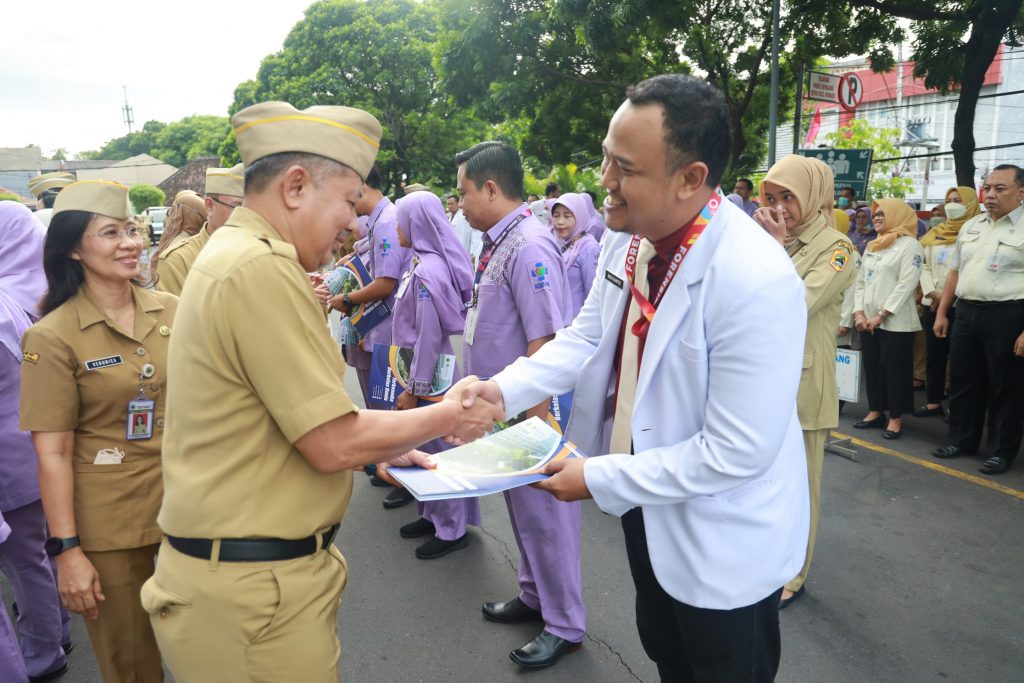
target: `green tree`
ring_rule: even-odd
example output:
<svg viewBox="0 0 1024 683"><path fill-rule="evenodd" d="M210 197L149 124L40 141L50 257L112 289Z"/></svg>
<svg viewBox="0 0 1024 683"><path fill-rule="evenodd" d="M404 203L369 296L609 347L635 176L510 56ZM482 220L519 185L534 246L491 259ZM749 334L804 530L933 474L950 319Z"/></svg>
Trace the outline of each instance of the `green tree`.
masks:
<svg viewBox="0 0 1024 683"><path fill-rule="evenodd" d="M16 194L5 190L0 192L0 201L14 201L19 203L23 202L23 198Z"/></svg>
<svg viewBox="0 0 1024 683"><path fill-rule="evenodd" d="M56 148L53 152L49 158L50 160L63 161L68 160L68 150L65 148Z"/></svg>
<svg viewBox="0 0 1024 683"><path fill-rule="evenodd" d="M122 160L140 154L151 154L156 144L157 136L167 124L158 121L152 120L146 122L141 130L111 140L98 150L88 151L78 154L79 159L85 159Z"/></svg>
<svg viewBox="0 0 1024 683"><path fill-rule="evenodd" d="M877 128L870 125L866 120L857 118L852 120L849 126L845 127L834 133L827 134L825 138L830 147L841 149L872 149L874 158L894 158L900 155L898 144L903 132L898 128ZM913 184L912 179L899 176L899 161L872 163L869 187L869 198L905 198L912 188Z"/></svg>
<svg viewBox="0 0 1024 683"><path fill-rule="evenodd" d="M290 32L281 51L264 58L255 80L242 83L236 89L232 112L259 101L280 98L301 109L318 103L360 107L378 117L385 131L378 159L387 192L404 180L439 186L453 186L455 173L453 155L483 137L486 127L461 108L450 106L438 91L432 51L438 30L436 3L410 0L378 0L369 4L358 0L321 0L307 8L304 18Z"/></svg>
<svg viewBox="0 0 1024 683"><path fill-rule="evenodd" d="M208 115L193 115L166 125L156 136L154 146L150 154L158 159L175 166L183 166L189 161L198 157L219 156L221 146L230 131L230 124L227 117Z"/></svg>
<svg viewBox="0 0 1024 683"><path fill-rule="evenodd" d="M165 200L165 193L160 189L154 186L145 184L138 184L133 186L129 190L129 199L136 214L142 213L146 208L154 206L162 206Z"/></svg>

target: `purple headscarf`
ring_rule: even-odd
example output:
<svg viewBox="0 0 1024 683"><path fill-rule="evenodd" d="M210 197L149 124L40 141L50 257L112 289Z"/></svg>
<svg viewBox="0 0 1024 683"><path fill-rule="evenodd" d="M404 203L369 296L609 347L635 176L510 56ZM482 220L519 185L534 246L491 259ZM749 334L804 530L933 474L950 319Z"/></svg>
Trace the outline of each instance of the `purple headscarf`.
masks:
<svg viewBox="0 0 1024 683"><path fill-rule="evenodd" d="M739 195L735 193L731 193L726 196L727 199L732 202L738 207L745 211L744 202L743 198Z"/></svg>
<svg viewBox="0 0 1024 683"><path fill-rule="evenodd" d="M873 227L871 210L867 207L861 207L856 209L851 217L851 225L848 231L848 237L857 249L859 253L863 254L867 243L877 238L877 233ZM859 232L856 223L856 214L863 212L867 218L868 231L864 233Z"/></svg>
<svg viewBox="0 0 1024 683"><path fill-rule="evenodd" d="M598 242L600 242L606 232L607 228L602 215L595 207L588 194L583 194L587 199L589 219L589 224L586 232Z"/></svg>
<svg viewBox="0 0 1024 683"><path fill-rule="evenodd" d="M591 226L591 212L593 208L593 204L588 195L575 193L565 193L552 203L551 210L552 215L556 206L562 205L572 213L576 220L574 229L567 239L562 240L555 231L553 214L551 221L551 231L562 247L562 260L566 267L574 263L582 247L590 241L595 239L587 232Z"/></svg>
<svg viewBox="0 0 1024 683"><path fill-rule="evenodd" d="M42 253L46 230L28 208L17 202L0 200L0 288L35 320L39 317L38 304L48 289L43 268Z"/></svg>
<svg viewBox="0 0 1024 683"><path fill-rule="evenodd" d="M461 334L465 325L466 305L472 298L473 282L473 269L467 253L447 217L440 199L431 192L414 192L400 199L396 204L399 227L412 244L412 250L419 260L415 267L415 274L427 287L437 311L444 334Z"/></svg>
<svg viewBox="0 0 1024 683"><path fill-rule="evenodd" d="M32 321L19 304L6 294L5 290L0 285L0 344L3 348L0 353L5 349L20 360L22 356L20 345L22 335L32 325Z"/></svg>

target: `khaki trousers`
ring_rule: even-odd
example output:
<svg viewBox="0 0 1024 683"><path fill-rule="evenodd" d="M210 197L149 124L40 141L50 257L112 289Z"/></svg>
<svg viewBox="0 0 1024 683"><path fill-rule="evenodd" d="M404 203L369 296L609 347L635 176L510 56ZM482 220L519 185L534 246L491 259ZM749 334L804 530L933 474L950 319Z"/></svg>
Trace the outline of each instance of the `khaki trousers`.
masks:
<svg viewBox="0 0 1024 683"><path fill-rule="evenodd" d="M84 553L97 571L105 600L99 603L99 615L96 620L86 619L85 622L104 683L162 683L164 679L160 654L148 617L139 598L139 592L145 581L152 576L158 546L151 545L133 549Z"/></svg>
<svg viewBox="0 0 1024 683"><path fill-rule="evenodd" d="M337 617L342 592L347 580L347 564L336 547L307 556L281 562L223 562L193 558L177 551L164 540L156 573L142 588L142 603L150 617L162 654L177 683L287 683L293 681L307 683L337 683L340 652Z"/></svg>
<svg viewBox="0 0 1024 683"><path fill-rule="evenodd" d="M810 525L806 556L803 566L799 574L784 587L788 590L794 592L798 591L804 584L808 575L813 555L819 518L820 504L820 494L825 442L831 429L820 429L818 430L803 430L803 437L806 456L810 497Z"/></svg>

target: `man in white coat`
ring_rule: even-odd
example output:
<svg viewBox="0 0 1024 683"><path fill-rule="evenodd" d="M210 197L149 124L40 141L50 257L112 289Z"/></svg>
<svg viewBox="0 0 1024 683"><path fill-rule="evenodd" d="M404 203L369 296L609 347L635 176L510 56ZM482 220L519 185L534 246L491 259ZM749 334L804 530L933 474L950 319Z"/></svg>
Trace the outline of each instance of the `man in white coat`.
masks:
<svg viewBox="0 0 1024 683"><path fill-rule="evenodd" d="M502 402L509 416L552 396L576 389L568 436L585 453L606 456L560 462L541 486L561 500L592 498L603 511L621 517L628 557L637 592L636 619L642 643L665 681L769 681L777 672L781 649L777 610L782 587L801 568L808 536L807 473L795 401L802 365L806 310L803 286L784 251L740 209L724 199L716 188L730 155L729 113L720 92L705 82L688 76L662 75L634 86L612 119L604 143L603 183L610 193L605 203L608 228L593 288L578 318L533 356L518 360L488 382L474 383L461 398L467 404L479 396Z"/></svg>

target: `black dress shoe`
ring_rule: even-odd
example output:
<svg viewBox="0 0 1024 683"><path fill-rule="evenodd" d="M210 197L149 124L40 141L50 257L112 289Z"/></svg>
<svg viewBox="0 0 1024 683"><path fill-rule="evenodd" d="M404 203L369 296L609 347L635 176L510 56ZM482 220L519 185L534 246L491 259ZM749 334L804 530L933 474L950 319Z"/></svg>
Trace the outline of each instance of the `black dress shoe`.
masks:
<svg viewBox="0 0 1024 683"><path fill-rule="evenodd" d="M467 547L468 543L468 534L463 534L461 537L452 541L448 541L435 537L431 539L416 549L415 554L418 559L427 560L440 558L450 553Z"/></svg>
<svg viewBox="0 0 1024 683"><path fill-rule="evenodd" d="M421 537L427 535L433 535L436 531L433 523L426 519L420 518L413 522L405 525L400 528L400 537L409 539Z"/></svg>
<svg viewBox="0 0 1024 683"><path fill-rule="evenodd" d="M489 620L501 623L514 623L542 619L541 611L532 609L517 597L507 602L498 602L484 603L482 610L483 616Z"/></svg>
<svg viewBox="0 0 1024 683"><path fill-rule="evenodd" d="M931 453L934 457L942 459L952 459L960 456L961 455L966 455L971 454L956 446L949 445L934 449Z"/></svg>
<svg viewBox="0 0 1024 683"><path fill-rule="evenodd" d="M521 666L527 668L543 668L553 665L565 654L579 650L583 644L571 642L542 630L540 634L524 646L510 652L510 659Z"/></svg>
<svg viewBox="0 0 1024 683"><path fill-rule="evenodd" d="M901 431L895 431L887 429L882 433L882 438L888 440L898 440L901 436Z"/></svg>
<svg viewBox="0 0 1024 683"><path fill-rule="evenodd" d="M389 483L377 475L373 473L369 478L372 486L379 487L392 487L393 485Z"/></svg>
<svg viewBox="0 0 1024 683"><path fill-rule="evenodd" d="M942 406L934 408L928 408L927 406L923 406L913 411L913 416L922 418L936 416L944 416L945 414Z"/></svg>
<svg viewBox="0 0 1024 683"><path fill-rule="evenodd" d="M66 660L63 665L54 669L49 672L36 676L29 676L29 683L43 683L54 680L65 674L69 671L69 664Z"/></svg>
<svg viewBox="0 0 1024 683"><path fill-rule="evenodd" d="M395 488L383 499L382 504L385 509L393 509L401 507L415 500L413 496L406 488Z"/></svg>
<svg viewBox="0 0 1024 683"><path fill-rule="evenodd" d="M887 417L883 414L871 420L860 419L852 425L856 429L865 429L879 427L879 428L887 426Z"/></svg>
<svg viewBox="0 0 1024 683"><path fill-rule="evenodd" d="M788 598L780 599L779 608L781 610L786 608L793 603L803 595L804 595L805 591L806 584L804 584L795 592Z"/></svg>
<svg viewBox="0 0 1024 683"><path fill-rule="evenodd" d="M65 654L65 655L69 654L73 651L75 646L73 642L69 640L67 643L62 644L62 648Z"/></svg>
<svg viewBox="0 0 1024 683"><path fill-rule="evenodd" d="M979 469L982 473L989 474L1001 474L1007 472L1010 466L1010 463L1007 458L1000 456L992 456L985 461L980 467Z"/></svg>

